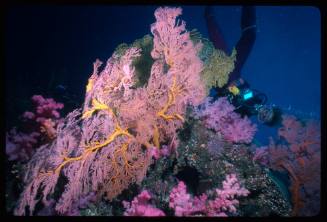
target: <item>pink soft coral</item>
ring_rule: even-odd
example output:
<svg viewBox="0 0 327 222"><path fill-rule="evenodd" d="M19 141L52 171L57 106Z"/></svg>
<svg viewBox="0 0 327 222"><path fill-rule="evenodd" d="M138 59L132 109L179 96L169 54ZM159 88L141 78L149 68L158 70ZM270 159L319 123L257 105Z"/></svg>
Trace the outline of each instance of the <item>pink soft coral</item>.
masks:
<svg viewBox="0 0 327 222"><path fill-rule="evenodd" d="M208 216L227 216L224 212L236 213L236 208L235 206L239 204L239 201L234 197L244 197L248 195L249 191L243 187L241 187L237 179L235 174L229 174L231 175L227 175L225 181L223 181L223 188L221 189L216 189L216 192L217 196L214 200L210 200L208 204L207 213Z"/></svg>
<svg viewBox="0 0 327 222"><path fill-rule="evenodd" d="M50 118L52 119L56 119L60 118L60 114L58 110L63 109L64 105L65 104L60 103L58 103L52 98L45 98L41 95L35 95L31 98L35 106L35 113L27 111L22 116L28 119L35 119L35 121L40 122Z"/></svg>
<svg viewBox="0 0 327 222"><path fill-rule="evenodd" d="M126 201L123 201L123 204L126 209L124 213L125 216L165 216L165 213L159 209L154 207L153 205L149 204L149 199L150 201L151 197L150 193L146 190L143 190L138 196L134 198L132 202L130 203Z"/></svg>
<svg viewBox="0 0 327 222"><path fill-rule="evenodd" d="M193 199L190 194L186 192L186 186L183 181L180 181L177 186L172 189L170 196L169 207L174 209L175 211L175 215L178 216L184 216L191 215L194 211L198 211L199 210L194 207L193 206Z"/></svg>
<svg viewBox="0 0 327 222"><path fill-rule="evenodd" d="M256 125L251 123L251 121L246 117L242 118L239 114L234 112L235 108L232 104L229 103L226 97L223 97L212 103L210 102L211 98L208 98L201 108L195 110L197 116L204 120L207 127L212 129L222 134L226 140L237 143L250 143L252 140L257 129Z"/></svg>
<svg viewBox="0 0 327 222"><path fill-rule="evenodd" d="M59 110L63 109L64 108L64 104L56 102L53 98L45 98L41 95L35 95L31 98L34 105L35 112L26 111L23 115L24 121L29 123L33 123L34 127L36 131L40 131L50 140L55 138L56 134L56 127L60 120L61 122Z"/></svg>
<svg viewBox="0 0 327 222"><path fill-rule="evenodd" d="M211 216L227 216L226 212L236 213L236 207L234 207L240 203L235 197L247 196L249 193L249 191L243 187L241 187L237 179L235 174L230 174L232 175L227 175L225 181L223 181L223 189L216 189L216 198L213 200L208 200L207 194L203 194L198 197L190 197L192 196L186 192L186 186L183 181L180 181L178 185L172 189L170 196L170 200L169 207L175 209L175 215L178 216L204 215Z"/></svg>

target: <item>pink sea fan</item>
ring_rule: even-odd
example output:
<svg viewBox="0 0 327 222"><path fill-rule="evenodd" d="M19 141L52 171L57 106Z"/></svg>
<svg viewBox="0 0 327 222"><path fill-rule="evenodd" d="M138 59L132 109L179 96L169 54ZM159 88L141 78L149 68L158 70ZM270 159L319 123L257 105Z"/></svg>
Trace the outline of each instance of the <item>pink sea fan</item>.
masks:
<svg viewBox="0 0 327 222"><path fill-rule="evenodd" d="M199 45L194 46L188 34L184 35L184 26L169 27L171 16L167 16L168 23L159 19L158 23L162 22L160 32L166 28L172 31L163 33L166 40L170 38L173 43L166 46L179 49L173 54L174 63L169 64L168 71L164 69L165 57L156 58L151 71L149 81L147 85L135 89L131 87L134 83L134 74L133 59L140 55L141 50L133 47L126 50L124 55L114 54L107 62L105 68L99 73L100 61L95 61L93 73L89 80L87 87L83 109L71 112L57 128L57 137L47 148L43 147L33 157L27 167L27 174L32 176L24 181L26 185L15 211L17 215L25 214L24 207L29 206L31 215L38 200L46 203L54 191L59 175L63 175L67 180L64 189L61 193L55 207L57 213L64 214L70 211L73 203L81 197L93 191L97 192L97 198L104 197L111 200L134 183L140 184L146 174L148 167L153 161L151 153L149 149L154 146L161 146L161 142L174 141L173 144L177 144L176 131L182 128L187 106L199 104L205 95L204 85L200 80L200 72L202 68L202 62L197 56ZM153 45L161 44L158 38ZM172 39L179 38L179 42ZM40 192L40 196L35 195Z"/></svg>
<svg viewBox="0 0 327 222"><path fill-rule="evenodd" d="M174 80L173 76L177 76L177 84L181 86L184 91L192 93L192 97L179 97L185 101L180 101L190 103L193 105L198 105L205 98L204 84L197 84L201 82L199 73L203 70L203 65L200 59L197 55L203 45L200 43L194 45L190 38L190 35L185 28L185 21L176 21L176 17L182 13L182 8L176 8L160 7L155 11L156 23L151 24L151 31L154 36L154 46L151 54L154 59L158 59L163 58L170 67L167 74L169 79L168 81L172 83Z"/></svg>
<svg viewBox="0 0 327 222"><path fill-rule="evenodd" d="M165 8L160 7L155 11L156 23L151 25L151 33L155 36L154 40L154 48L151 54L154 59L158 59L164 56L167 64L171 64L170 63L169 59L176 57L176 51L170 51L176 46L182 46L182 42L178 43L186 35L180 35L181 31L185 29L185 22L182 23L181 27L175 25L176 23L176 17L182 14L182 8L173 8L163 7ZM179 36L181 38L175 38ZM175 55L171 54L175 53ZM177 50L179 49L174 49Z"/></svg>
<svg viewBox="0 0 327 222"><path fill-rule="evenodd" d="M303 124L297 120L295 116L285 115L284 114L282 124L284 125L278 129L278 135L286 140L290 144L290 148L295 154L300 155L304 152L315 153L319 148L318 144L320 144L320 134L316 132L320 131L319 124L312 120L308 120Z"/></svg>
<svg viewBox="0 0 327 222"><path fill-rule="evenodd" d="M203 68L202 62L197 55L202 46L201 44L194 45L190 38L189 33L185 28L185 22L176 22L176 17L182 13L181 8L176 8L160 7L155 12L156 22L151 25L151 31L154 36L153 40L154 44L151 54L155 61L151 70L151 75L149 79L147 88L149 104L157 110L157 114L162 118L157 119L160 126L160 135L163 136L159 139L162 141L166 138L170 138L175 137L176 130L182 127L184 119L181 117L185 115L187 105L197 105L201 103L205 97L205 88L200 77L200 73ZM168 65L168 70L163 69L165 65Z"/></svg>
<svg viewBox="0 0 327 222"><path fill-rule="evenodd" d="M252 140L257 129L256 125L251 123L251 121L246 117L242 118L239 114L234 112L235 108L232 104L229 103L226 97L223 97L212 103L209 97L201 107L195 110L196 116L203 120L205 124L208 128L212 129L222 134L227 141L238 143L250 143Z"/></svg>
<svg viewBox="0 0 327 222"><path fill-rule="evenodd" d="M161 210L155 207L149 203L151 197L150 193L146 190L144 190L137 196L133 199L131 203L127 202L128 201L123 201L123 204L126 209L125 213L124 211L124 216L165 216L165 213Z"/></svg>

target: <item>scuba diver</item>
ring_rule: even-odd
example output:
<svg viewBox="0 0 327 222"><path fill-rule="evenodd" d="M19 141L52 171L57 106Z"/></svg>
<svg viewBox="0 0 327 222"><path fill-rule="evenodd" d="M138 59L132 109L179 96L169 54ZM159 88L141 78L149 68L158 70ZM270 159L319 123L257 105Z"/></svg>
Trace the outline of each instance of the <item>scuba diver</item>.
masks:
<svg viewBox="0 0 327 222"><path fill-rule="evenodd" d="M267 96L263 93L251 88L249 83L241 77L241 70L253 47L256 37L256 10L254 6L242 6L241 27L242 33L240 38L235 47L237 52L233 71L229 74L229 78L227 84L221 88L217 87L212 87L210 95L215 100L219 97L227 97L231 104L235 105L235 111L239 113L243 116L257 115L258 121L267 125L273 126L281 121L281 113L280 109L273 105L267 105ZM213 7L211 6L206 6L204 15L208 31L210 41L211 41L216 49L224 51L227 55L227 47L222 35L218 24L215 19Z"/></svg>

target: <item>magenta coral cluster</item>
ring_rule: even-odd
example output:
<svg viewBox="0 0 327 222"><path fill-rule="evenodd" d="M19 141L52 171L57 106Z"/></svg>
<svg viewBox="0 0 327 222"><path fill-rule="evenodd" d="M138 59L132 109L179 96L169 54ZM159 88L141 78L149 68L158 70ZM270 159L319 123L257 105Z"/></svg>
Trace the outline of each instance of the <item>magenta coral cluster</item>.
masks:
<svg viewBox="0 0 327 222"><path fill-rule="evenodd" d="M256 125L251 123L251 121L246 117L242 118L238 113L234 112L235 108L232 104L230 104L226 97L220 97L217 101L211 102L212 98L208 98L204 104L199 108L195 110L196 115L203 120L206 126L207 127L216 131L222 134L225 139L231 142L238 143L251 143L257 129Z"/></svg>
<svg viewBox="0 0 327 222"><path fill-rule="evenodd" d="M126 210L124 213L125 216L165 216L165 213L161 210L155 207L151 204L149 202L151 198L151 197L150 193L146 190L144 190L137 196L133 199L131 203L126 201L122 202Z"/></svg>
<svg viewBox="0 0 327 222"><path fill-rule="evenodd" d="M57 103L53 98L45 98L40 95L34 95L31 99L33 103L35 110L34 112L27 111L22 115L23 119L23 128L24 132L19 131L15 128L11 129L6 135L6 152L9 160L16 160L25 161L29 159L35 151L36 147L41 145L55 138L56 134L56 127L60 120L60 115L59 111L65 106L61 103Z"/></svg>
<svg viewBox="0 0 327 222"><path fill-rule="evenodd" d="M239 203L236 197L245 197L250 193L245 187L241 187L235 174L226 175L226 179L224 180L222 189L215 189L213 197L210 201L206 193L194 197L187 192L187 188L184 182L180 181L177 186L173 187L169 196L169 207L174 210L174 215L177 216L218 216L228 216L229 213L234 214L236 213L236 207ZM139 195L134 198L132 202L123 201L123 204L126 210L124 213L125 216L165 216L165 213L149 202L152 198L151 194L147 190L143 190Z"/></svg>
<svg viewBox="0 0 327 222"><path fill-rule="evenodd" d="M54 139L56 136L56 126L59 124L57 123L63 119L60 119L60 114L59 110L63 109L65 104L56 102L53 98L45 98L41 95L35 95L31 98L32 100L35 108L34 112L27 111L22 115L25 119L25 121L28 120L36 123L41 132L46 135L49 139Z"/></svg>
<svg viewBox="0 0 327 222"><path fill-rule="evenodd" d="M188 216L203 213L206 209L206 204L207 196L204 194L199 197L194 197L194 198L188 193L187 192L185 183L182 181L180 181L177 186L173 188L170 194L170 196L169 207L175 210L175 216Z"/></svg>
<svg viewBox="0 0 327 222"><path fill-rule="evenodd" d="M178 216L206 215L207 216L227 216L226 212L227 213L236 213L236 205L240 204L236 197L244 197L248 195L249 191L240 185L235 174L227 175L225 181L223 181L223 189L215 189L216 195L215 199L209 201L207 195L203 194L198 197L192 197L186 190L186 185L181 180L178 185L172 189L170 196L170 200L169 207L175 209L175 215Z"/></svg>
<svg viewBox="0 0 327 222"><path fill-rule="evenodd" d="M59 119L60 115L59 110L64 108L64 104L56 102L53 98L45 98L41 95L35 95L31 98L34 104L35 108L35 112L26 111L23 115L26 119L34 120L37 122L41 123L47 119Z"/></svg>

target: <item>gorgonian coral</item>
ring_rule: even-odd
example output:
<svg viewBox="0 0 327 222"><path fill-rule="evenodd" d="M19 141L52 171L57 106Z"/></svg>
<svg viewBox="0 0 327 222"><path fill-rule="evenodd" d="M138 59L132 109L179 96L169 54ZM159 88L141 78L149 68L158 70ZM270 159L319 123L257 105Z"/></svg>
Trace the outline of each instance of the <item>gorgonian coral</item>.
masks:
<svg viewBox="0 0 327 222"><path fill-rule="evenodd" d="M15 211L17 215L26 214L25 207L29 205L29 213L33 213L36 204L40 199L45 206L53 196L59 180L65 178L66 182L64 188L61 192L55 208L58 213L64 214L70 211L74 202L82 196L94 191L98 198L104 196L112 200L132 183L141 183L152 160L151 147L161 148L161 143L173 140L176 136L176 130L182 127L187 105L199 105L203 101L205 94L205 88L200 78L202 63L197 54L201 48L201 44L194 45L190 39L184 23L176 25L176 17L181 14L181 8L158 8L155 12L156 22L151 25L151 31L154 36L152 55L154 62L151 68L150 76L146 85L136 88L137 78L133 61L141 55L142 49L135 47L130 47L121 54L114 53L100 73L102 62L98 60L94 63L94 70L88 81L83 109L78 109L70 113L58 127L57 132L57 138L51 143L40 147L26 167L26 174L24 181L26 185Z"/></svg>

